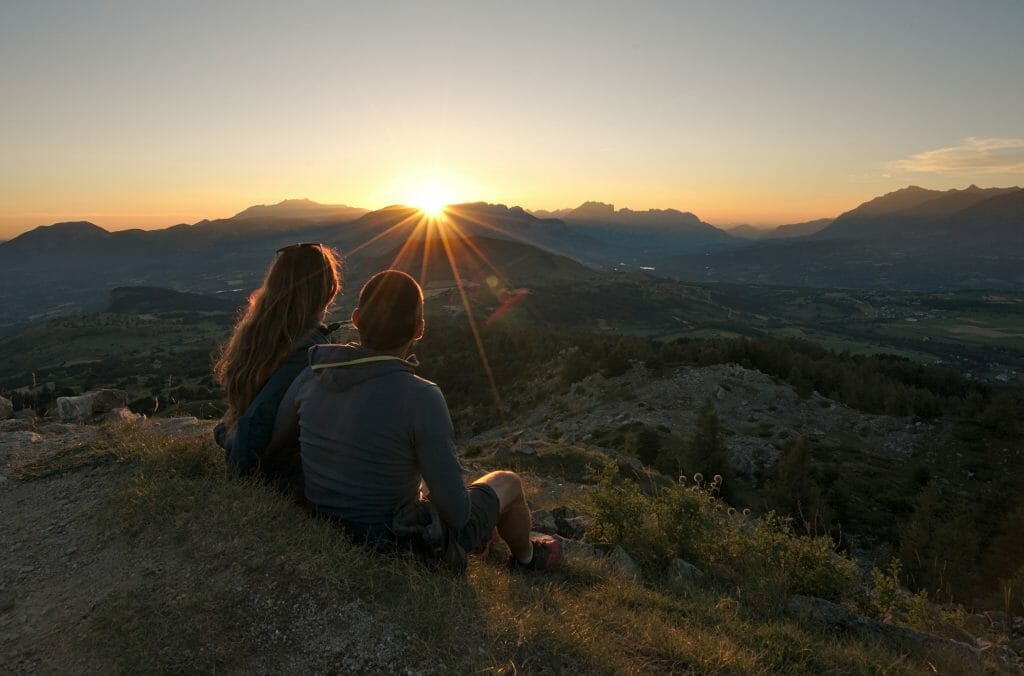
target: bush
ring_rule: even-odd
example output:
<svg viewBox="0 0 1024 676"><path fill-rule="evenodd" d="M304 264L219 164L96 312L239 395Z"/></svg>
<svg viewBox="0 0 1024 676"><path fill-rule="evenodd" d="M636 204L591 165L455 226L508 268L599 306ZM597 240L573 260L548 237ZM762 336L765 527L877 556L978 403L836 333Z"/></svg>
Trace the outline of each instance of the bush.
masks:
<svg viewBox="0 0 1024 676"><path fill-rule="evenodd" d="M837 601L853 598L859 586L856 566L852 561L836 553L829 537L799 537L794 533L790 520L770 513L758 520L753 529L746 525L746 519L718 498L719 480L703 485L703 477L695 475L695 484L687 487L685 480L648 496L631 480L620 480L614 465L608 463L602 473L599 488L590 498L595 522L587 537L616 542L629 552L649 577L659 577L673 558L681 558L704 568L714 567L726 571L729 579L753 605L775 608L791 594L807 594Z"/></svg>
<svg viewBox="0 0 1024 676"><path fill-rule="evenodd" d="M743 547L732 557L732 562L743 577L753 581L764 580L781 586L786 595L797 594L816 596L835 601L839 601L852 597L858 586L857 570L854 562L837 554L831 539L827 537L799 537L794 534L791 520L770 512L758 521L752 536L738 540Z"/></svg>

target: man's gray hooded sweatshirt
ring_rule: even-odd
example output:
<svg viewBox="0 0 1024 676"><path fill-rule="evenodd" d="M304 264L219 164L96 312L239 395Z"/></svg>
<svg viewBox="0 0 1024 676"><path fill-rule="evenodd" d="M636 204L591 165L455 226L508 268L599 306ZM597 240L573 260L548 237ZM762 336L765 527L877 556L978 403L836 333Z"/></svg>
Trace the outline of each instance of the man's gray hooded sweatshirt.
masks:
<svg viewBox="0 0 1024 676"><path fill-rule="evenodd" d="M309 367L298 376L283 398L275 425L275 440L298 428L306 498L320 512L340 520L352 533L375 538L388 535L392 518L399 505L417 499L421 476L429 488L430 499L448 526L458 530L469 520L470 502L456 455L453 428L445 400L438 386L413 374L413 366L404 360L355 345L324 345L309 348Z"/></svg>

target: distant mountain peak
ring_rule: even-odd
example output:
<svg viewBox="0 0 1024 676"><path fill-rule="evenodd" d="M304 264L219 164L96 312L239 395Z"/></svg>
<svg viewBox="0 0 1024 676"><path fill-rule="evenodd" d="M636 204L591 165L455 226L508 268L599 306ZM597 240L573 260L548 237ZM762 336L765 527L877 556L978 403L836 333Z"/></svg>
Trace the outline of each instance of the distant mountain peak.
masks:
<svg viewBox="0 0 1024 676"><path fill-rule="evenodd" d="M41 225L19 236L16 240L22 237L50 237L54 236L79 238L86 237L107 236L112 234L102 227L87 221L70 221L68 222L60 222L49 225Z"/></svg>
<svg viewBox="0 0 1024 676"><path fill-rule="evenodd" d="M335 219L354 219L368 212L368 210L341 204L324 204L305 198L293 198L283 200L275 204L269 205L253 205L234 215L232 220L240 220L256 218L295 218L319 221Z"/></svg>
<svg viewBox="0 0 1024 676"><path fill-rule="evenodd" d="M615 215L616 211L614 205L597 201L586 201L570 212L572 216L582 218L590 218L611 217Z"/></svg>
<svg viewBox="0 0 1024 676"><path fill-rule="evenodd" d="M36 229L45 229L55 231L97 231L105 233L109 232L100 226L88 221L68 221L55 223L51 225L38 226Z"/></svg>
<svg viewBox="0 0 1024 676"><path fill-rule="evenodd" d="M870 200L841 215L830 225L819 233L822 238L844 237L858 239L872 238L883 239L894 237L924 237L940 231L955 214L984 205L994 199L1015 192L1018 188L982 188L972 184L965 189L933 190L910 186Z"/></svg>

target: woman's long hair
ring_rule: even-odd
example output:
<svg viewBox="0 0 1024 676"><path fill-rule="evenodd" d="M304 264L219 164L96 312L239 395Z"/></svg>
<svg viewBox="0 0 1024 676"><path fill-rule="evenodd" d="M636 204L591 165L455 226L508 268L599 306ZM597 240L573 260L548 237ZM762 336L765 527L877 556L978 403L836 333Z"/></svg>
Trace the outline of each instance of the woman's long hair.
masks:
<svg viewBox="0 0 1024 676"><path fill-rule="evenodd" d="M324 319L327 309L340 290L339 255L332 249L323 245L306 243L289 246L279 250L260 287L251 294L229 340L223 347L214 364L214 376L226 392L228 406L224 420L233 430L239 418L267 381L296 347L297 342L310 333Z"/></svg>

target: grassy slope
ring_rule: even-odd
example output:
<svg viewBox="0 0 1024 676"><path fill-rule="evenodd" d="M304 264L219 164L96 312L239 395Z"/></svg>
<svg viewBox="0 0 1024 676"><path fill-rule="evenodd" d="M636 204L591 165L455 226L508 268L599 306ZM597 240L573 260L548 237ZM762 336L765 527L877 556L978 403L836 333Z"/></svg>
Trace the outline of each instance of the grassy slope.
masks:
<svg viewBox="0 0 1024 676"><path fill-rule="evenodd" d="M132 551L144 553L146 563L112 585L82 621L52 628L61 637L66 666L87 664L102 671L401 670L514 673L524 671L759 673L930 673L935 663L948 673L974 673L982 665L958 662L954 654L906 655L881 644L835 637L758 606L722 584L687 589L635 584L592 562L571 559L563 573L533 578L509 575L503 568L474 560L465 580L431 573L404 561L380 557L345 541L330 525L310 518L305 512L263 486L223 479L218 450L202 439L171 440L137 429L118 429L99 442L19 467L21 480L43 482L98 462L118 460L125 469L110 473L109 493L95 514L96 529ZM44 638L33 650L54 650Z"/></svg>

